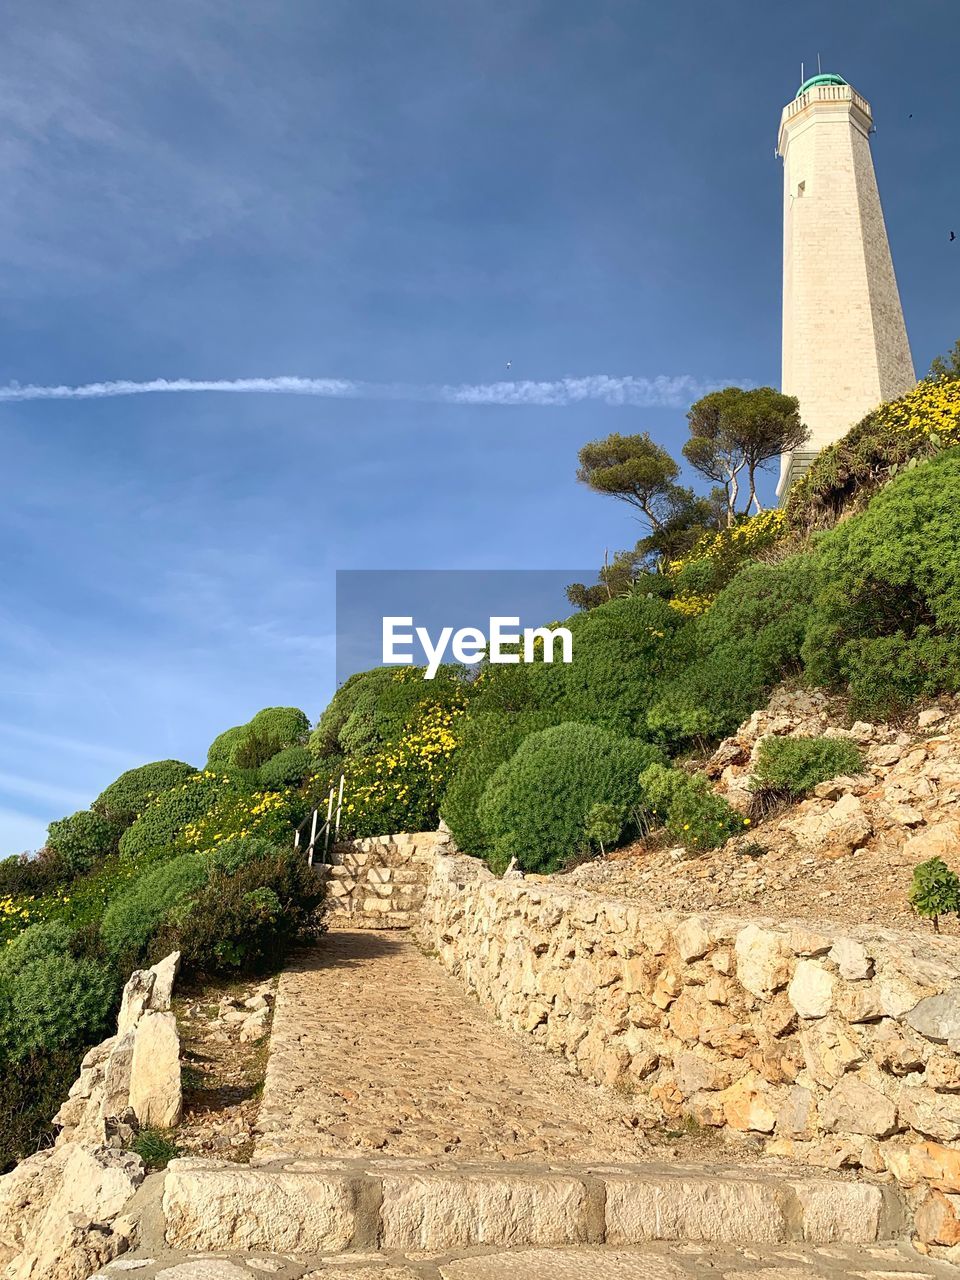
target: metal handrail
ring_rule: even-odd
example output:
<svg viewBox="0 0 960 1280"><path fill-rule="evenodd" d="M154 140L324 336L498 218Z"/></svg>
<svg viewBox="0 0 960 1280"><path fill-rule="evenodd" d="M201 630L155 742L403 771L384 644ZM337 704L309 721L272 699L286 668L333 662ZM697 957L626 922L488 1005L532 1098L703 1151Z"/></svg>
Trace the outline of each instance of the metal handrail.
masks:
<svg viewBox="0 0 960 1280"><path fill-rule="evenodd" d="M323 861L322 865L326 865L331 833L335 842L339 834L344 787L344 775L340 774L339 787L331 787L327 799L327 811L325 821L318 828L319 810L316 806L294 831L293 850L300 850L302 836L309 823L310 829L310 838L306 848L309 866L314 865L314 856L319 839L323 837ZM334 809L334 799L335 793L337 798Z"/></svg>

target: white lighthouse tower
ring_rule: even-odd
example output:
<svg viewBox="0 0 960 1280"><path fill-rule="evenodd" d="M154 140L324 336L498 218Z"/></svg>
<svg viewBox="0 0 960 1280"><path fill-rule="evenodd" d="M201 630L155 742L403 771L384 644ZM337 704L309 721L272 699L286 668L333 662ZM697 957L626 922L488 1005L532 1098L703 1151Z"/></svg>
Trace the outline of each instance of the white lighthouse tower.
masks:
<svg viewBox="0 0 960 1280"><path fill-rule="evenodd" d="M805 81L782 113L777 148L784 162L782 391L798 397L801 417L812 433L804 449L782 456L778 492L782 497L820 449L840 438L870 409L911 389L916 381L870 150L872 115L869 103L838 75L819 74Z"/></svg>

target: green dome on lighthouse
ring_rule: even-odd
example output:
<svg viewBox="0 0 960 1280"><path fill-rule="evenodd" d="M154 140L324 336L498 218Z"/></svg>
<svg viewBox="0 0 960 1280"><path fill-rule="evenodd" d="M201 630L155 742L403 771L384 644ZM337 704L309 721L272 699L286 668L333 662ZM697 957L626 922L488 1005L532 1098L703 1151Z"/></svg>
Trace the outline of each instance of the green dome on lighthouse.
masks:
<svg viewBox="0 0 960 1280"><path fill-rule="evenodd" d="M838 75L829 73L822 73L809 78L801 85L797 93L797 98L803 95L810 88L822 85L846 85L847 83L844 78Z"/></svg>

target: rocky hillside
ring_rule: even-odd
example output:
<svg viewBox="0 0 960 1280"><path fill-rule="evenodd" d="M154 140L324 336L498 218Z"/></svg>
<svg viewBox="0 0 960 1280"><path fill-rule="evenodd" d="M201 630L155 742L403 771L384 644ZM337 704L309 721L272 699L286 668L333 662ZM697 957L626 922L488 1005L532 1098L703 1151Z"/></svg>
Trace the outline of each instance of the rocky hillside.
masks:
<svg viewBox="0 0 960 1280"><path fill-rule="evenodd" d="M794 735L851 739L863 749L864 771L818 784L808 798L780 808L716 850L698 854L641 840L607 858L578 867L569 877L582 886L642 899L652 906L691 910L750 906L755 912L781 918L870 924L930 932L932 925L917 918L906 897L914 865L937 856L960 869L960 704L944 698L900 724L848 722L843 702L816 690L794 690L780 687L763 710L757 711L700 766L719 794L746 816L756 809L751 773L765 737ZM942 922L943 932L960 933L956 917Z"/></svg>

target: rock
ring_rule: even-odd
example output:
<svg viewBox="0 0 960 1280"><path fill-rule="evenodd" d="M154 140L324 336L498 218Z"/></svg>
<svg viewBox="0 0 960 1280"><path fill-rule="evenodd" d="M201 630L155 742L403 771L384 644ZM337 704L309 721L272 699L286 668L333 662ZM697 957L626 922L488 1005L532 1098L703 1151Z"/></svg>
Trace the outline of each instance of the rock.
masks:
<svg viewBox="0 0 960 1280"><path fill-rule="evenodd" d="M270 1015L270 1008L266 1006L263 1008L255 1011L245 1019L240 1028L239 1038L241 1042L260 1040L266 1033Z"/></svg>
<svg viewBox="0 0 960 1280"><path fill-rule="evenodd" d="M825 811L801 807L801 815L787 824L801 842L812 847L827 847L844 849L848 851L860 847L872 833L872 824L859 797L847 792Z"/></svg>
<svg viewBox="0 0 960 1280"><path fill-rule="evenodd" d="M948 1196L938 1190L930 1190L916 1211L915 1224L918 1237L923 1242L929 1244L952 1245L960 1243L960 1221L957 1216L957 1208L960 1203L960 1197L954 1195Z"/></svg>
<svg viewBox="0 0 960 1280"><path fill-rule="evenodd" d="M828 1131L861 1134L865 1136L885 1137L894 1132L897 1126L897 1109L894 1103L881 1092L856 1075L850 1075L843 1078L828 1095L821 1107L820 1114L822 1123Z"/></svg>
<svg viewBox="0 0 960 1280"><path fill-rule="evenodd" d="M815 1118L814 1098L810 1090L800 1086L794 1086L787 1091L786 1097L777 1116L776 1129L778 1134L793 1138L803 1138L811 1135Z"/></svg>
<svg viewBox="0 0 960 1280"><path fill-rule="evenodd" d="M904 861L910 863L918 863L936 857L948 862L956 862L960 849L960 820L945 820L931 825L921 830L905 842L902 853Z"/></svg>
<svg viewBox="0 0 960 1280"><path fill-rule="evenodd" d="M260 1250L272 1253L340 1253L347 1248L357 1229L359 1207L357 1183L342 1172L316 1173L247 1167L211 1160L181 1158L170 1162L165 1173L162 1205L167 1245L177 1249L242 1252Z"/></svg>
<svg viewBox="0 0 960 1280"><path fill-rule="evenodd" d="M917 722L920 729L928 728L935 724L939 723L946 718L946 713L939 707L935 706L924 710L919 713Z"/></svg>
<svg viewBox="0 0 960 1280"><path fill-rule="evenodd" d="M831 948L827 956L837 965L841 977L848 981L860 981L868 979L872 972L872 961L865 948L861 943L849 938L840 938Z"/></svg>
<svg viewBox="0 0 960 1280"><path fill-rule="evenodd" d="M82 1280L128 1247L130 1232L117 1223L115 1231L107 1225L115 1220L143 1179L144 1173L141 1158L130 1152L96 1149L74 1144L61 1149L63 1155L51 1159L48 1171L55 1175L34 1191L40 1193L40 1212L35 1212L37 1205L30 1203L30 1224L22 1233L20 1253L7 1265L6 1280Z"/></svg>
<svg viewBox="0 0 960 1280"><path fill-rule="evenodd" d="M800 1032L799 1039L807 1070L815 1082L827 1088L835 1086L847 1071L862 1061L863 1051L849 1029L832 1016L810 1023Z"/></svg>
<svg viewBox="0 0 960 1280"><path fill-rule="evenodd" d="M737 977L744 988L758 997L769 998L771 994L785 986L790 979L793 955L782 934L750 923L737 934L734 947L737 961Z"/></svg>
<svg viewBox="0 0 960 1280"><path fill-rule="evenodd" d="M835 978L823 965L814 960L800 959L786 993L791 1004L801 1018L810 1019L823 1018L832 1007Z"/></svg>
<svg viewBox="0 0 960 1280"><path fill-rule="evenodd" d="M724 1117L727 1125L739 1131L772 1132L776 1124L777 1112L769 1091L755 1074L750 1073L718 1095L718 1100L722 1105Z"/></svg>
<svg viewBox="0 0 960 1280"><path fill-rule="evenodd" d="M903 1086L899 1096L899 1108L901 1121L925 1136L944 1142L956 1141L960 1136L960 1098L950 1094L942 1094L929 1087Z"/></svg>
<svg viewBox="0 0 960 1280"><path fill-rule="evenodd" d="M916 1031L927 1039L941 1044L960 1039L960 986L954 985L951 989L939 995L923 999L905 1014L904 1021Z"/></svg>
<svg viewBox="0 0 960 1280"><path fill-rule="evenodd" d="M154 975L154 982L148 999L147 1008L154 1011L165 1012L170 1010L174 985L179 969L181 954L178 950L171 953L148 970Z"/></svg>
<svg viewBox="0 0 960 1280"><path fill-rule="evenodd" d="M118 1019L118 1034L122 1034L136 1025L144 1011L148 1006L157 975L150 970L135 970L131 975L124 987Z"/></svg>
<svg viewBox="0 0 960 1280"><path fill-rule="evenodd" d="M950 1055L942 1053L934 1053L927 1063L924 1080L928 1087L939 1090L960 1091L960 1059L955 1055Z"/></svg>
<svg viewBox="0 0 960 1280"><path fill-rule="evenodd" d="M675 939L680 956L686 963L690 963L701 958L707 954L711 945L711 938L698 917L689 917L678 926L675 935Z"/></svg>
<svg viewBox="0 0 960 1280"><path fill-rule="evenodd" d="M679 1055L675 1065L675 1072L678 1086L684 1094L691 1094L703 1091L716 1091L725 1089L730 1083L730 1074L728 1070L693 1052L687 1052Z"/></svg>
<svg viewBox="0 0 960 1280"><path fill-rule="evenodd" d="M129 1104L135 1113L141 1127L170 1128L178 1123L182 1110L182 1095L179 1057L180 1047L175 1017L172 1013L145 1011L136 1027L131 1066Z"/></svg>
<svg viewBox="0 0 960 1280"><path fill-rule="evenodd" d="M834 1007L842 1019L852 1024L861 1024L879 1020L882 1016L882 1007L879 992L871 983L856 983L840 987L834 994Z"/></svg>
<svg viewBox="0 0 960 1280"><path fill-rule="evenodd" d="M789 1183L801 1206L803 1225L803 1240L820 1243L835 1242L854 1244L876 1239L880 1236L884 1209L884 1196L879 1187L865 1183L810 1178Z"/></svg>
<svg viewBox="0 0 960 1280"><path fill-rule="evenodd" d="M131 1028L116 1038L113 1048L105 1067L101 1111L102 1117L118 1117L126 1111L130 1104L130 1086L136 1028Z"/></svg>
<svg viewBox="0 0 960 1280"><path fill-rule="evenodd" d="M960 1192L960 1151L931 1141L901 1146L888 1144L884 1149L885 1160L889 1169L901 1185L910 1188L927 1181L934 1187L947 1192Z"/></svg>

